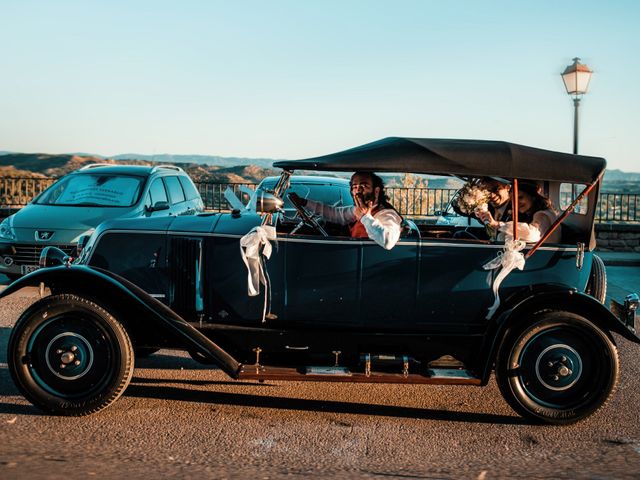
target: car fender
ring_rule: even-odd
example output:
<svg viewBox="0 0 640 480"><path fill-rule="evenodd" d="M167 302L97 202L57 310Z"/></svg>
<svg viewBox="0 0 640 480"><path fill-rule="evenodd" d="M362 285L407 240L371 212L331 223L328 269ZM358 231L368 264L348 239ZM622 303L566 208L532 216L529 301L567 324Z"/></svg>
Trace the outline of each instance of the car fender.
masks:
<svg viewBox="0 0 640 480"><path fill-rule="evenodd" d="M26 287L44 285L56 293L73 293L87 296L98 303L116 306L119 312L128 312L121 320L128 332L141 327L155 329L159 326L188 350L194 350L212 361L231 377L236 378L242 365L226 352L168 307L129 281L111 272L102 269L80 265L71 265L39 269L10 284L4 291L0 292L0 299ZM100 301L108 298L107 302Z"/></svg>
<svg viewBox="0 0 640 480"><path fill-rule="evenodd" d="M523 325L520 321L536 311L545 310L561 310L579 314L607 333L614 332L635 343L640 343L640 338L635 331L629 328L603 305L591 296L573 289L548 286L545 290L534 287L528 288L528 295L521 293L510 298L498 317L492 320L487 332L486 340L481 353L482 359L485 366L482 376L483 383L487 382L498 351L502 343L512 330Z"/></svg>

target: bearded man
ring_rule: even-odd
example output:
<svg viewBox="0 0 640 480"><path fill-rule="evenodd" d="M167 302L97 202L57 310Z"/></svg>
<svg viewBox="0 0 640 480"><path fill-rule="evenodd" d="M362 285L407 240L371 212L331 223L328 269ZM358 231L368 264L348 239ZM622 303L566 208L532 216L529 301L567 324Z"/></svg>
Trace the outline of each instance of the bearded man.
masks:
<svg viewBox="0 0 640 480"><path fill-rule="evenodd" d="M384 248L390 251L400 238L402 218L390 203L384 189L383 181L379 176L371 172L355 172L351 178L350 185L351 192L354 202L354 206L337 207L326 205L320 202L302 198L294 193L289 194L291 201L306 208L312 212L320 215L330 222L342 225L348 225L351 238L369 238Z"/></svg>

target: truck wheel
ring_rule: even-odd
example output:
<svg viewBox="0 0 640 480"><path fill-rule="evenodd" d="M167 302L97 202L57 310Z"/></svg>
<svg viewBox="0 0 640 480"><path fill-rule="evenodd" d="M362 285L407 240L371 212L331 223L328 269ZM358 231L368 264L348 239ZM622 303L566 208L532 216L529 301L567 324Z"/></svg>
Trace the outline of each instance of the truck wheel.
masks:
<svg viewBox="0 0 640 480"><path fill-rule="evenodd" d="M61 294L43 298L34 304L21 315L11 333L8 345L8 366L13 379L21 392L29 401L46 412L71 416L83 416L99 411L114 402L126 388L132 376L134 365L132 344L123 326L107 311L88 299L73 294Z"/></svg>
<svg viewBox="0 0 640 480"><path fill-rule="evenodd" d="M585 292L593 297L603 304L605 303L607 290L607 283L606 268L602 259L598 256L594 254L593 257L592 266L590 275Z"/></svg>
<svg viewBox="0 0 640 480"><path fill-rule="evenodd" d="M531 419L554 424L569 424L585 418L603 406L617 385L619 373L619 361L616 347L609 335L581 316L569 312L553 311L534 316L534 321L525 328L506 338L500 349L496 363L496 377L498 385L505 399L516 412Z"/></svg>

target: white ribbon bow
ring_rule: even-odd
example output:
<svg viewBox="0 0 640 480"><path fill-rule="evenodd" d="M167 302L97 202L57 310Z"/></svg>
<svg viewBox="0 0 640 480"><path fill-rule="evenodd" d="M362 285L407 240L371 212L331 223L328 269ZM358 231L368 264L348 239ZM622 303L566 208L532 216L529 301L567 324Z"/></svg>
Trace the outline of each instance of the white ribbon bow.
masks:
<svg viewBox="0 0 640 480"><path fill-rule="evenodd" d="M492 287L495 298L494 303L489 309L486 318L489 320L500 306L499 287L508 274L515 269L523 270L525 263L524 254L520 252L525 248L526 242L519 240L514 241L511 238L507 238L503 252L499 252L496 258L483 265L483 269L488 270L502 268L495 278Z"/></svg>
<svg viewBox="0 0 640 480"><path fill-rule="evenodd" d="M248 270L248 296L257 296L260 292L260 283L266 286L267 281L260 257L261 254L269 260L272 252L272 247L270 240L276 240L276 231L274 226L263 225L255 227L240 239L240 247L242 258Z"/></svg>

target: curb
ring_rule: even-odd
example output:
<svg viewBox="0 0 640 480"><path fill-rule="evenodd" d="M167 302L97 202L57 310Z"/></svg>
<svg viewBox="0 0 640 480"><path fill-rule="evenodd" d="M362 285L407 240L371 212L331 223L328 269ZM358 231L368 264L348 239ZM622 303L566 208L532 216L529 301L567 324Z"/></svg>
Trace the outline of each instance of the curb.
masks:
<svg viewBox="0 0 640 480"><path fill-rule="evenodd" d="M607 260L603 259L605 266L615 266L636 267L640 267L640 260L628 259L613 259Z"/></svg>
<svg viewBox="0 0 640 480"><path fill-rule="evenodd" d="M630 252L605 252L596 250L594 254L598 255L603 261L606 266L617 266L636 267L640 267L640 253Z"/></svg>

